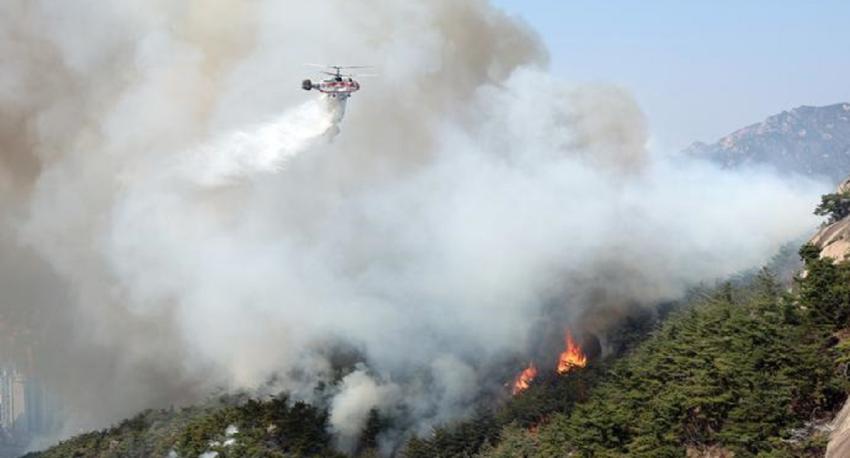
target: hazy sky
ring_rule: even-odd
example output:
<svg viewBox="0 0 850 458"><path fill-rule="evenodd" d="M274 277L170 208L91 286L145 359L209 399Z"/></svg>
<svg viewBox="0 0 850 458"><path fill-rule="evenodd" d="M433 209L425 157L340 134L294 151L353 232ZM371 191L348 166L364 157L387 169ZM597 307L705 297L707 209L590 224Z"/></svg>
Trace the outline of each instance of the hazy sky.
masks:
<svg viewBox="0 0 850 458"><path fill-rule="evenodd" d="M761 120L767 116L800 105L821 105L850 101L850 37L846 34L850 23L850 0L794 1L785 0L693 1L671 0L492 0L497 5L522 17L541 34L551 53L551 67L554 73L570 80L614 83L631 90L649 117L655 146L679 149L694 140L711 142L736 129Z"/></svg>

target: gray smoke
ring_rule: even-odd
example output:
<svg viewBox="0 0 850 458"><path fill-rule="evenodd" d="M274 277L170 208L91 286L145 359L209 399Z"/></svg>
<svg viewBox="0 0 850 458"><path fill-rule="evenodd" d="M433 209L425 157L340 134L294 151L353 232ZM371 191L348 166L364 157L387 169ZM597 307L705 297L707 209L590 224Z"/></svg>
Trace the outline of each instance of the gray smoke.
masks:
<svg viewBox="0 0 850 458"><path fill-rule="evenodd" d="M545 306L555 303L563 320L575 319L595 307L653 303L677 297L690 285L719 278L765 261L779 246L816 226L810 210L823 187L813 182L783 180L765 170L721 171L708 164L648 153L646 122L630 95L614 87L573 87L545 73L546 55L533 31L482 1L296 1L72 2L53 0L10 0L0 4L0 241L3 320L33 330L36 369L66 401L66 432L103 425L143 408L198 400L217 390L283 389L314 402L316 382L334 380L333 347L353 348L362 358L330 393L331 422L342 447L351 447L370 408L414 420L398 434L427 431L431 425L468 414L482 394L502 389L492 368L530 351ZM381 77L362 82L365 88L352 99L340 134L331 144L322 138L338 119L298 85L308 74L302 62L378 65Z"/></svg>

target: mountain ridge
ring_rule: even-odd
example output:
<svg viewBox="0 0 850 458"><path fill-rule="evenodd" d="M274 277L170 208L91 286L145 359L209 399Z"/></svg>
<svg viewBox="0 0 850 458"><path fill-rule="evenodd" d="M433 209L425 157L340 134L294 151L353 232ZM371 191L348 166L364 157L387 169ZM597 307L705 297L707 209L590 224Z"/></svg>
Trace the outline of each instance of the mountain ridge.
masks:
<svg viewBox="0 0 850 458"><path fill-rule="evenodd" d="M696 142L684 149L684 154L708 159L727 168L733 168L751 165L767 165L782 173L796 173L814 177L828 177L834 185L840 182L850 173L850 103L843 102L824 106L811 106L805 105L770 116L764 120L734 131L711 144Z"/></svg>

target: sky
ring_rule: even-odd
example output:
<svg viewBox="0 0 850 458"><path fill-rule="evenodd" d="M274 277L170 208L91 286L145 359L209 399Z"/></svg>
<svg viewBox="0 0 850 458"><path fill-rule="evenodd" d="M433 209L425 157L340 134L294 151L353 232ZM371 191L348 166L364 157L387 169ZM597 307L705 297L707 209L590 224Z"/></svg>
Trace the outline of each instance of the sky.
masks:
<svg viewBox="0 0 850 458"><path fill-rule="evenodd" d="M850 43L846 31L850 21L850 0L793 1L786 0L702 1L660 0L492 0L494 4L523 19L537 30L549 49L551 70L558 76L577 83L611 83L630 90L648 117L652 132L651 147L678 150L695 141L712 142L737 129L760 121L770 115L802 105L823 105L850 101Z"/></svg>

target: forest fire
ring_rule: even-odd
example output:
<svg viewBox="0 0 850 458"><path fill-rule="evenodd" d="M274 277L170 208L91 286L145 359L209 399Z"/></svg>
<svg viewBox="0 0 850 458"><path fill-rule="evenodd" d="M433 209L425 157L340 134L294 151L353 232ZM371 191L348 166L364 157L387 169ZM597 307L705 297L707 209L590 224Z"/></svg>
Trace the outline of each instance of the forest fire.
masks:
<svg viewBox="0 0 850 458"><path fill-rule="evenodd" d="M576 344L572 337L571 333L567 330L565 338L566 346L565 352L561 353L558 364L557 371L560 374L565 374L569 372L574 368L579 367L585 367L587 363L587 358L580 346Z"/></svg>
<svg viewBox="0 0 850 458"><path fill-rule="evenodd" d="M538 371L536 367L533 362L517 376L513 384L512 391L512 395L516 395L524 391L529 387L531 382L536 378Z"/></svg>
<svg viewBox="0 0 850 458"><path fill-rule="evenodd" d="M556 372L562 375L566 374L576 368L581 368L587 366L587 357L580 345L575 342L569 330L565 331L565 342L566 348L559 356ZM527 390L532 382L538 375L538 370L534 362L530 362L526 368L516 376L513 382L511 392L515 396Z"/></svg>

